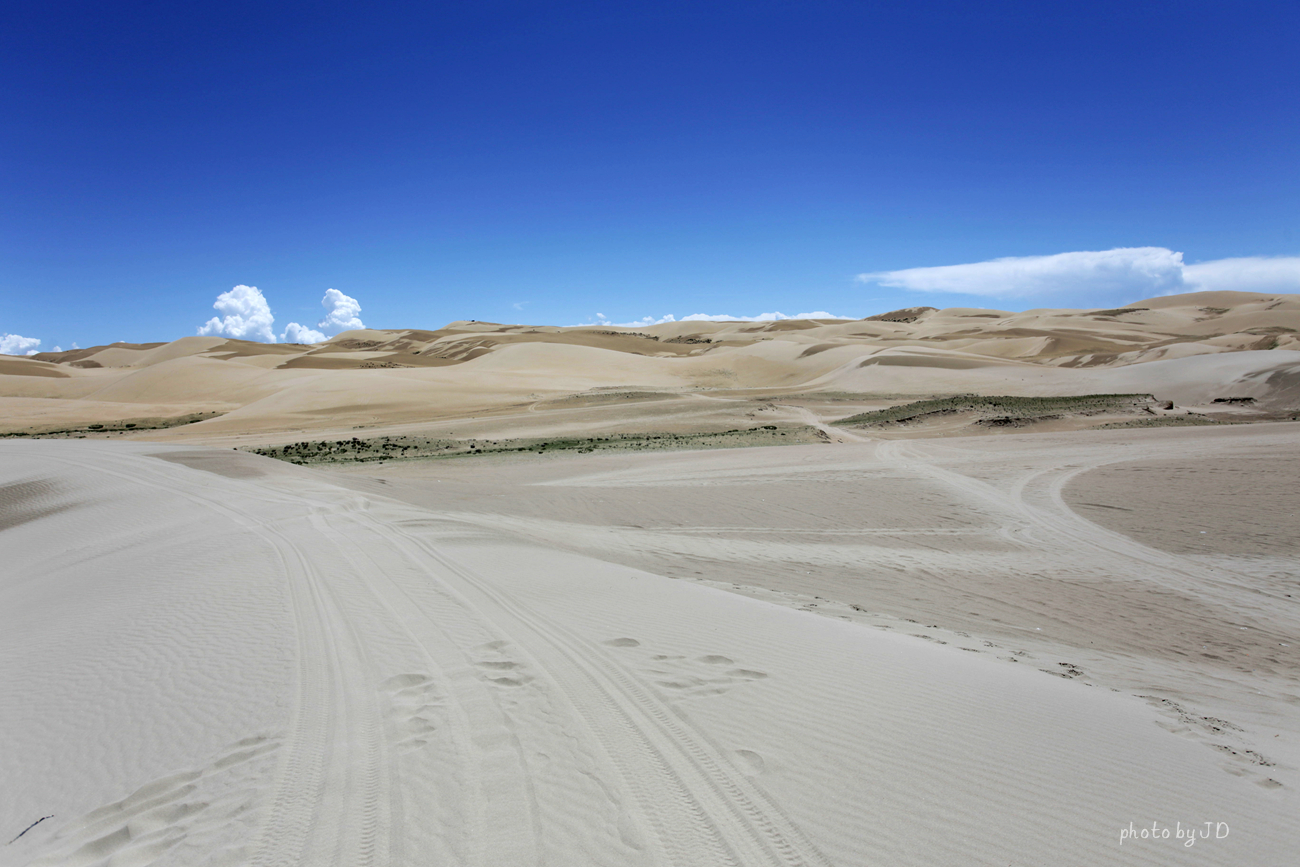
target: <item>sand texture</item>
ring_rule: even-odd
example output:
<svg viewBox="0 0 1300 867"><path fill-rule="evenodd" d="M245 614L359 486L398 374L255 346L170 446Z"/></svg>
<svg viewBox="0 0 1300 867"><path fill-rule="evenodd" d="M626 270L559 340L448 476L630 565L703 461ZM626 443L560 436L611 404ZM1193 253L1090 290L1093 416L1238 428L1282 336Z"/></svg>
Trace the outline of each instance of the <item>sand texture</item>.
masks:
<svg viewBox="0 0 1300 867"><path fill-rule="evenodd" d="M390 480L358 472L336 477L235 451L135 443L10 440L0 452L5 557L0 658L3 667L1 824L9 836L50 815L0 852L5 864L1168 864L1280 864L1291 850L1297 803L1294 651L1263 646L1296 633L1292 561L1180 556L1091 523L1061 504L1060 492L1095 466L1221 452L1243 458L1296 444L1294 424L1223 429L1075 434L945 440L943 448L907 442L515 461L479 458L481 479L428 472L471 468L473 461L393 465ZM1118 842L1121 827L1227 822L1229 837L1196 841L1192 856L1176 840ZM1229 705L1246 689L1266 694L1209 728L1184 708ZM1180 656L1179 630L1203 630L1222 660ZM890 609L925 612L921 624L888 615ZM1275 666L1244 660L1242 653L1272 653ZM1229 626L1246 634L1227 648Z"/></svg>
<svg viewBox="0 0 1300 867"><path fill-rule="evenodd" d="M839 865L1277 865L1293 863L1300 798L1300 297L1204 293L1157 298L1112 310L905 309L858 321L678 322L643 329L530 327L459 321L439 330L350 331L317 346L268 345L201 337L0 360L0 865L95 867L162 865L553 865Z"/></svg>
<svg viewBox="0 0 1300 867"><path fill-rule="evenodd" d="M735 430L774 423L794 429L917 398L967 393L1047 396L1122 393L1152 394L1162 416L1279 415L1300 408L1300 296L1220 292L1161 297L1111 310L1036 310L1019 313L961 308L915 308L861 320L791 320L765 323L678 322L643 328L524 326L459 321L437 330L348 331L314 347L193 336L164 344L122 344L0 360L0 434L186 439L233 445L277 445L311 438L348 439L355 436L408 435L442 438L549 438L591 431L670 433ZM970 434L972 418L960 417L935 425L937 434ZM1069 417L1039 421L1058 430L1087 426ZM1092 422L1129 420L1125 414Z"/></svg>

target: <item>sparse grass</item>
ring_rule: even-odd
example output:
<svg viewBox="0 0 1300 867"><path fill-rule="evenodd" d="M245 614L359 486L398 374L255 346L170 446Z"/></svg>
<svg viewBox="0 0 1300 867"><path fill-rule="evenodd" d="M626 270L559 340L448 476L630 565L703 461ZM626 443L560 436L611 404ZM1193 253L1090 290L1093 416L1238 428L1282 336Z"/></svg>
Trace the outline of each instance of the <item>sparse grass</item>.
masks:
<svg viewBox="0 0 1300 867"><path fill-rule="evenodd" d="M1099 425L1093 428L1097 430L1111 429L1198 426L1241 423L1239 422L1226 422L1201 415L1190 415L1186 415L1139 418Z"/></svg>
<svg viewBox="0 0 1300 867"><path fill-rule="evenodd" d="M764 425L750 428L708 433L613 433L603 437L512 438L502 439L446 439L405 436L380 437L367 439L304 441L281 446L251 447L242 450L300 465L384 461L400 459L446 459L492 454L552 453L563 452L589 453L600 450L635 451L749 447L823 442L823 438L813 427Z"/></svg>
<svg viewBox="0 0 1300 867"><path fill-rule="evenodd" d="M1090 311L1088 315L1097 316L1114 317L1131 313L1140 312L1148 310L1149 308L1132 307L1130 308L1121 308Z"/></svg>
<svg viewBox="0 0 1300 867"><path fill-rule="evenodd" d="M202 412L171 418L145 418L90 424L78 427L5 432L0 434L0 438L81 438L119 433L164 429L186 425L214 418L225 414L220 412Z"/></svg>
<svg viewBox="0 0 1300 867"><path fill-rule="evenodd" d="M1067 415L1084 415L1143 410L1155 401L1150 394L1100 394L1076 396L1032 397L1006 396L983 396L967 394L944 398L928 399L858 414L839 420L836 425L864 426L913 423L932 417L963 412L976 412L985 420L1000 418L1022 420L1030 420Z"/></svg>

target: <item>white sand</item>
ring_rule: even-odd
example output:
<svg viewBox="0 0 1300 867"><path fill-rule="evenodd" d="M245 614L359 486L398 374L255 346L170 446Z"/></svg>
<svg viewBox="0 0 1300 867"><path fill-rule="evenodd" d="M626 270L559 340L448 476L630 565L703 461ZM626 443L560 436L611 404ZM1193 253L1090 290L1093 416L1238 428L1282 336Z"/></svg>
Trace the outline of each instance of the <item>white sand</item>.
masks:
<svg viewBox="0 0 1300 867"><path fill-rule="evenodd" d="M0 359L0 435L0 504L0 865L662 865L1278 865L1294 862L1300 783L1300 424L1286 420L1300 413L1300 296L1204 293L1146 300L1120 310L900 310L882 320L667 324L644 329L534 327L458 322L438 331L354 331L312 348L199 338ZM588 437L622 433L778 430L820 445L683 452L556 454L295 467L229 447L400 434L430 438ZM1046 396L1139 392L1160 400L1120 421L1268 421L1242 426L1087 431L1111 416L1057 415L1026 433L980 426L961 412L909 428L846 428L839 421L868 409L957 392Z"/></svg>
<svg viewBox="0 0 1300 867"><path fill-rule="evenodd" d="M1170 733L1168 713L1127 692L1046 675L1031 666L744 596L565 550L576 539L554 530L556 548L492 526L481 507L426 508L337 486L326 475L228 451L127 443L7 441L0 450L5 575L0 588L0 734L4 737L0 821L8 840L41 816L52 816L0 851L5 864L912 864L1282 864L1294 848L1295 765L1255 768L1194 735ZM813 460L801 478L826 479L839 455L843 479L860 479L872 445L741 451L697 457L626 456L623 469L586 471L587 499L667 485L735 485L738 472L764 478L774 500L802 454ZM1020 535L1028 551L1069 530L1028 486L1013 492L960 473L977 527L1002 495L1024 496ZM1227 822L1228 838L1199 840L1189 853L1178 840L1119 840L1131 821L1135 827ZM888 459L941 485L959 481L919 446L891 444ZM1118 554L1093 531L1077 547L1079 562L1107 571ZM1159 586L1199 581L1177 563L1145 563ZM914 550L918 582L952 559ZM758 510L765 497L729 490L725 502ZM1223 582L1204 587L1205 599L1231 595Z"/></svg>

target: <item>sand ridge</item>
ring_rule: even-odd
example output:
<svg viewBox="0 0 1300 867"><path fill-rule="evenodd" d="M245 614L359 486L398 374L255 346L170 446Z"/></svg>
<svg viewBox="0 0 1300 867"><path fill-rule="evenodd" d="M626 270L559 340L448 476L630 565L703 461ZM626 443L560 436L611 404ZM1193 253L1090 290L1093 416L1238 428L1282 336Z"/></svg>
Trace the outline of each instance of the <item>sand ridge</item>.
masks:
<svg viewBox="0 0 1300 867"><path fill-rule="evenodd" d="M1141 392L1194 408L1224 397L1252 397L1262 409L1295 410L1300 393L1300 297L1243 293L1196 293L1141 301L1114 310L1034 310L1018 313L960 308L917 308L862 320L806 320L767 322L676 322L642 328L532 326L458 321L436 330L351 330L313 347L190 336L167 344L122 344L3 360L0 372L1 433L39 433L50 429L47 401L69 422L109 424L158 413L157 405L172 406L172 417L203 411L221 415L166 436L205 438L263 433L268 440L299 432L331 433L534 411L549 401L611 389L652 391L672 397L729 390L775 389L782 392L933 395L961 393L1042 395ZM674 411L685 408L670 401L659 409Z"/></svg>

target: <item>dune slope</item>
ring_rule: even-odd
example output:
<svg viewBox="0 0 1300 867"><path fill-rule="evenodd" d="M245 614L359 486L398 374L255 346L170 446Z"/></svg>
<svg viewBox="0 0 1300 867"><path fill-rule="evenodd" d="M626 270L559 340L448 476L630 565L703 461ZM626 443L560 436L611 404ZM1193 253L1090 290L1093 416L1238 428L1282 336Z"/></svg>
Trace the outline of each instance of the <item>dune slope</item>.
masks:
<svg viewBox="0 0 1300 867"><path fill-rule="evenodd" d="M1117 309L1007 311L917 307L858 320L791 320L771 322L675 322L642 328L529 326L457 321L437 330L351 330L315 346L190 337L164 344L122 344L0 360L0 434L38 434L79 427L75 435L98 436L89 426L134 424L132 438L281 442L303 433L334 436L405 426L424 429L469 418L509 415L516 430L552 414L550 401L618 389L654 391L670 397L733 392L742 396L855 394L864 401L959 393L1042 395L1141 392L1197 410L1225 398L1251 398L1257 411L1300 410L1300 296L1241 293L1196 293L1151 299ZM691 429L693 405L679 400L659 406L667 423ZM154 434L145 431L198 412L209 417ZM597 429L615 429L619 414L591 415ZM736 404L729 425L760 408Z"/></svg>
<svg viewBox="0 0 1300 867"><path fill-rule="evenodd" d="M1196 841L1196 861L1211 864L1281 863L1290 847L1294 799L1247 776L1225 774L1211 750L1157 727L1157 711L1142 700L969 653L547 547L483 524L337 486L322 474L231 451L137 443L21 441L0 448L0 516L7 566L0 590L0 736L4 737L0 824L10 842L0 856L12 864L505 864L754 865L1171 863L1182 851L1179 840L1120 841L1121 828L1225 821L1229 837Z"/></svg>

